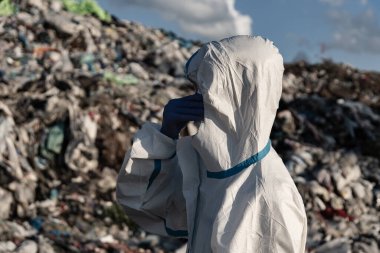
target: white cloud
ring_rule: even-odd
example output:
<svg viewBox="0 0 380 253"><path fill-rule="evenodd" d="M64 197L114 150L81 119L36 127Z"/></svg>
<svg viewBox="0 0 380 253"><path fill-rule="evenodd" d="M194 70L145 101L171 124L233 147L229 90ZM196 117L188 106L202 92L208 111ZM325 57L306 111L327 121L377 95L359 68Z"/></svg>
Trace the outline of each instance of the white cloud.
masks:
<svg viewBox="0 0 380 253"><path fill-rule="evenodd" d="M344 0L320 0L320 2L333 6L341 6L344 2Z"/></svg>
<svg viewBox="0 0 380 253"><path fill-rule="evenodd" d="M344 4L350 0L318 0L321 2L329 5L334 7L338 7L343 5ZM357 1L362 5L366 5L368 4L368 0L354 0Z"/></svg>
<svg viewBox="0 0 380 253"><path fill-rule="evenodd" d="M363 5L367 5L368 4L368 0L360 0L360 3Z"/></svg>
<svg viewBox="0 0 380 253"><path fill-rule="evenodd" d="M232 35L251 34L252 20L250 16L241 14L235 7L235 0L186 0L182 1L178 0L115 0L111 1L119 4L123 4L127 3L146 8L157 10L163 18L178 23L180 27L184 32L196 34L206 39L217 40Z"/></svg>
<svg viewBox="0 0 380 253"><path fill-rule="evenodd" d="M363 53L380 54L380 22L372 10L368 10L364 12L354 15L345 11L333 11L329 12L328 17L331 24L335 29L333 41L327 44L327 49L339 49L350 52L357 53Z"/></svg>

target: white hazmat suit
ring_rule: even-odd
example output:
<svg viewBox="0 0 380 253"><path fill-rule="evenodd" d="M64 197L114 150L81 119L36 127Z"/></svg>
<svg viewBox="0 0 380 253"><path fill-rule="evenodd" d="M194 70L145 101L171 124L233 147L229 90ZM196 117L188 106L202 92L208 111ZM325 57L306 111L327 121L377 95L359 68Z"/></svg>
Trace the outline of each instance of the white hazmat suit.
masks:
<svg viewBox="0 0 380 253"><path fill-rule="evenodd" d="M187 77L196 83L203 97L204 109L204 119L196 135L174 140L162 134L159 125L147 123L136 133L131 150L127 153L118 177L117 186L117 199L131 219L148 231L162 235L184 237L188 237L188 252L200 253L219 252L247 253L252 252L292 252L300 253L305 251L307 221L302 199L294 183L281 159L272 147L269 138L282 90L283 60L277 49L271 41L260 37L236 36L217 42L213 41L204 45L189 61L186 68Z"/></svg>

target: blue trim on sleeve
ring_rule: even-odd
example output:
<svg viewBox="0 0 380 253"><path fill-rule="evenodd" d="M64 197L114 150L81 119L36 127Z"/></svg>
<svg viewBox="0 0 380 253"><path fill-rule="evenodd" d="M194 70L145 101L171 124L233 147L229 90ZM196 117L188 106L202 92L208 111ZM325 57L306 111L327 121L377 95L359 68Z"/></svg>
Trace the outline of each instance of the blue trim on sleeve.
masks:
<svg viewBox="0 0 380 253"><path fill-rule="evenodd" d="M149 179L147 189L148 190L153 182L159 174L161 170L161 160L159 159L155 159L154 162L154 168L152 173ZM174 154L168 158L169 160L175 157L176 156L176 152L174 152Z"/></svg>
<svg viewBox="0 0 380 253"><path fill-rule="evenodd" d="M174 230L168 227L167 228L166 219L164 219L164 221L165 229L168 235L175 237L188 237L188 231L184 230Z"/></svg>
<svg viewBox="0 0 380 253"><path fill-rule="evenodd" d="M174 152L174 154L167 159L169 160L173 159L176 155L176 152Z"/></svg>
<svg viewBox="0 0 380 253"><path fill-rule="evenodd" d="M267 144L264 148L264 149L257 153L252 156L246 160L240 163L229 169L215 172L207 171L207 178L223 179L237 174L244 170L246 168L255 163L256 163L261 160L269 153L271 146L271 141L269 140Z"/></svg>
<svg viewBox="0 0 380 253"><path fill-rule="evenodd" d="M161 160L159 159L155 159L154 162L154 169L149 179L148 186L147 185L147 190L149 189L151 185L158 175L160 173L161 169Z"/></svg>

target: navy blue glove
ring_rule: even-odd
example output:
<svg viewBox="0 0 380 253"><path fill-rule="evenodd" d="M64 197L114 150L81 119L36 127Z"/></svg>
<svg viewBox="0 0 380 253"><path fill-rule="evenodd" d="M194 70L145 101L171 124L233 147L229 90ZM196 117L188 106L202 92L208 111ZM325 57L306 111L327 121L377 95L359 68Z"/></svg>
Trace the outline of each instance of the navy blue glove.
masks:
<svg viewBox="0 0 380 253"><path fill-rule="evenodd" d="M180 131L186 126L188 122L193 121L200 121L204 119L204 114L203 99L201 94L197 93L196 94L177 99L170 100L164 108L163 117L163 121L161 129L161 133L173 139L178 139Z"/></svg>

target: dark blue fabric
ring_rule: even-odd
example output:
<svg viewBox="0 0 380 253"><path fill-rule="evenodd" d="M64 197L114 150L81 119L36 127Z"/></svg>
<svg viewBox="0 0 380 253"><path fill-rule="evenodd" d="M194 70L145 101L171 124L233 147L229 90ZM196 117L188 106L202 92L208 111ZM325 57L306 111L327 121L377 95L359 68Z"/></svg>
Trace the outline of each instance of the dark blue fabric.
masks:
<svg viewBox="0 0 380 253"><path fill-rule="evenodd" d="M174 152L174 154L167 159L170 160L176 156L176 152Z"/></svg>
<svg viewBox="0 0 380 253"><path fill-rule="evenodd" d="M147 185L147 190L148 190L155 179L157 177L161 170L161 160L159 159L155 159L154 162L154 169L149 179L148 186Z"/></svg>
<svg viewBox="0 0 380 253"><path fill-rule="evenodd" d="M271 146L271 141L269 140L267 144L264 148L264 149L257 153L252 156L246 160L240 163L229 169L221 171L215 172L207 171L207 177L210 178L221 179L225 178L230 177L239 173L245 169L246 168L255 163L256 163L262 159L269 153Z"/></svg>
<svg viewBox="0 0 380 253"><path fill-rule="evenodd" d="M184 230L174 230L168 227L167 226L166 221L164 218L165 229L168 235L175 237L187 237L188 235L188 231Z"/></svg>
<svg viewBox="0 0 380 253"><path fill-rule="evenodd" d="M159 174L161 170L161 160L159 159L155 159L154 162L154 169L149 179L148 186L147 185L147 190L148 190L153 182ZM172 156L168 158L169 160L175 157L176 153L176 151Z"/></svg>

